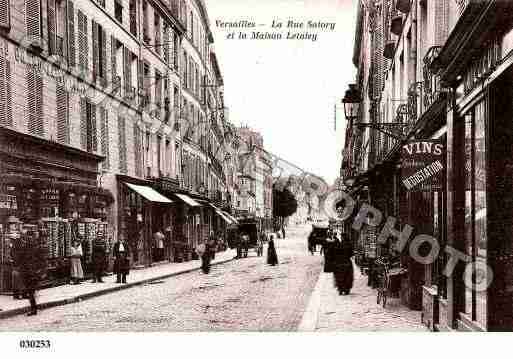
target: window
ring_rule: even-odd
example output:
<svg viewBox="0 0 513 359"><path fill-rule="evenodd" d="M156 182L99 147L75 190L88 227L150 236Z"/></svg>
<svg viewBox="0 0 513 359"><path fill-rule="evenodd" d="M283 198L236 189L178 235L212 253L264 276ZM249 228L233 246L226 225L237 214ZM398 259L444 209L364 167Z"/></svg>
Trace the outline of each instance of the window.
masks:
<svg viewBox="0 0 513 359"><path fill-rule="evenodd" d="M148 16L148 5L147 1L143 1L142 6L142 11L143 31L143 40L146 44L150 44L150 39L148 31L149 31Z"/></svg>
<svg viewBox="0 0 513 359"><path fill-rule="evenodd" d="M78 11L78 31L79 53L79 60L80 76L84 79L88 72L88 58L87 23L87 17L80 11Z"/></svg>
<svg viewBox="0 0 513 359"><path fill-rule="evenodd" d="M156 12L154 15L154 31L155 33L154 38L155 40L154 49L160 56L161 52L162 45L161 36L160 17Z"/></svg>
<svg viewBox="0 0 513 359"><path fill-rule="evenodd" d="M25 0L25 21L27 36L29 38L32 40L32 46L41 48L42 29L41 8L41 0Z"/></svg>
<svg viewBox="0 0 513 359"><path fill-rule="evenodd" d="M9 126L13 126L12 109L11 86L11 71L10 62L6 56L5 57L6 53L5 49L1 48L0 65L0 125ZM5 42L3 46L7 46Z"/></svg>
<svg viewBox="0 0 513 359"><path fill-rule="evenodd" d="M127 174L127 160L126 137L126 122L124 117L118 117L118 135L119 163L119 169L122 174Z"/></svg>
<svg viewBox="0 0 513 359"><path fill-rule="evenodd" d="M10 28L10 0L0 0L0 27L6 28Z"/></svg>
<svg viewBox="0 0 513 359"><path fill-rule="evenodd" d="M170 143L169 139L166 139L165 143L164 162L164 170L165 176L169 177L170 175L170 162L171 156L170 147Z"/></svg>
<svg viewBox="0 0 513 359"><path fill-rule="evenodd" d="M44 136L45 132L44 125L43 102L43 79L40 72L32 66L27 66L26 78L27 82L27 111L26 113L29 133L40 136Z"/></svg>
<svg viewBox="0 0 513 359"><path fill-rule="evenodd" d="M96 106L88 101L84 98L80 98L81 124L81 142L82 148L89 152L97 152L97 136L96 113Z"/></svg>
<svg viewBox="0 0 513 359"><path fill-rule="evenodd" d="M100 110L100 121L101 143L101 151L103 156L105 156L105 160L102 163L102 168L105 170L110 168L110 164L109 141L109 128L108 111L103 106Z"/></svg>
<svg viewBox="0 0 513 359"><path fill-rule="evenodd" d="M480 268L474 272L481 278L476 278L475 282L480 283L489 274L480 269L486 268L487 254L486 250L487 244L487 211L486 188L487 175L485 158L487 150L485 140L485 103L484 100L465 116L464 139L465 187L465 234L464 238L465 244L465 254L471 257L474 269ZM477 291L473 288L465 287L465 312L471 320L476 321L486 328L487 322L487 291Z"/></svg>
<svg viewBox="0 0 513 359"><path fill-rule="evenodd" d="M75 30L74 9L74 5L72 1L68 0L67 7L68 5L67 14L67 28L68 34L67 39L67 43L68 53L67 51L68 59L68 65L73 68L76 64L76 58L75 47Z"/></svg>
<svg viewBox="0 0 513 359"><path fill-rule="evenodd" d="M104 86L106 85L106 70L107 72L106 63L106 33L102 26L94 21L92 21L93 36L92 40L93 50L93 81L100 80L100 84Z"/></svg>
<svg viewBox="0 0 513 359"><path fill-rule="evenodd" d="M56 90L57 121L56 125L57 131L57 141L64 144L70 144L69 125L69 95L64 86L58 83Z"/></svg>
<svg viewBox="0 0 513 359"><path fill-rule="evenodd" d="M141 177L142 177L143 173L142 152L142 132L138 126L134 124L134 148L135 172L136 176Z"/></svg>
<svg viewBox="0 0 513 359"><path fill-rule="evenodd" d="M160 109L162 105L162 76L159 71L155 70L155 102L156 106Z"/></svg>
<svg viewBox="0 0 513 359"><path fill-rule="evenodd" d="M123 7L119 0L115 0L114 13L115 11L115 17L118 22L123 23Z"/></svg>
<svg viewBox="0 0 513 359"><path fill-rule="evenodd" d="M130 33L135 36L137 36L137 4L136 0L130 0L129 7L130 30Z"/></svg>

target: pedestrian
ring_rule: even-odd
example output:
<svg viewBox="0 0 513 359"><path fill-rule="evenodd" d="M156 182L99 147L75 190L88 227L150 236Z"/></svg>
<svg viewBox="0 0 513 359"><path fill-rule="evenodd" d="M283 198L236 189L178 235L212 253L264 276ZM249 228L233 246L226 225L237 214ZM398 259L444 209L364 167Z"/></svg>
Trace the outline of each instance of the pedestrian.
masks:
<svg viewBox="0 0 513 359"><path fill-rule="evenodd" d="M214 231L210 231L209 235L208 244L208 249L211 256L211 260L214 260L217 247L217 242L215 234L214 236Z"/></svg>
<svg viewBox="0 0 513 359"><path fill-rule="evenodd" d="M11 259L13 267L11 276L12 280L13 294L13 299L20 300L26 297L26 288L23 280L22 271L22 265L24 245L24 239L19 234L17 235L13 234L9 234L11 241Z"/></svg>
<svg viewBox="0 0 513 359"><path fill-rule="evenodd" d="M122 239L118 239L113 248L113 255L115 259L114 262L114 273L116 273L116 283L126 283L126 277L129 273L130 265L129 258L130 252L128 244Z"/></svg>
<svg viewBox="0 0 513 359"><path fill-rule="evenodd" d="M92 255L93 279L92 283L104 283L103 278L102 280L103 272L105 267L106 259L106 245L105 241L97 237L94 240L92 244Z"/></svg>
<svg viewBox="0 0 513 359"><path fill-rule="evenodd" d="M203 273L207 274L210 272L210 268L211 254L210 252L208 243L202 243L197 246L196 250L198 255L201 259L202 265L201 263L201 268L203 272Z"/></svg>
<svg viewBox="0 0 513 359"><path fill-rule="evenodd" d="M164 258L164 240L165 236L164 235L161 231L156 231L153 236L154 240L154 244L153 248L154 254L154 261L159 262L157 261L162 261Z"/></svg>
<svg viewBox="0 0 513 359"><path fill-rule="evenodd" d="M40 223L40 227L34 226L30 226L36 228L22 229L21 234L22 238L19 255L20 267L20 272L25 288L25 292L26 296L29 300L30 306L30 312L26 315L31 316L37 314L36 292L39 286L40 281L44 277L47 266L45 250L42 244L41 238L44 233L44 229Z"/></svg>
<svg viewBox="0 0 513 359"><path fill-rule="evenodd" d="M351 241L346 236L342 234L342 241L340 241L336 238L334 249L334 265L333 269L334 277L334 283L340 295L348 295L353 285L354 276L351 258L353 255L353 247Z"/></svg>
<svg viewBox="0 0 513 359"><path fill-rule="evenodd" d="M79 240L75 240L70 250L71 254L70 255L70 273L71 279L73 284L80 284L80 281L83 279L84 275L82 266L81 261L82 255L83 257L83 252L81 244Z"/></svg>
<svg viewBox="0 0 513 359"><path fill-rule="evenodd" d="M235 258L238 259L240 259L242 256L242 248L243 234L242 232L239 236L235 235L236 243L235 242L236 246L237 253Z"/></svg>
<svg viewBox="0 0 513 359"><path fill-rule="evenodd" d="M324 271L325 273L329 273L333 272L334 262L334 246L335 242L333 237L335 236L330 232L327 237L324 243L323 249L324 257Z"/></svg>
<svg viewBox="0 0 513 359"><path fill-rule="evenodd" d="M276 250L275 246L274 241L272 238L269 242L268 246L267 255L267 264L269 264L272 266L274 266L278 264L278 259Z"/></svg>

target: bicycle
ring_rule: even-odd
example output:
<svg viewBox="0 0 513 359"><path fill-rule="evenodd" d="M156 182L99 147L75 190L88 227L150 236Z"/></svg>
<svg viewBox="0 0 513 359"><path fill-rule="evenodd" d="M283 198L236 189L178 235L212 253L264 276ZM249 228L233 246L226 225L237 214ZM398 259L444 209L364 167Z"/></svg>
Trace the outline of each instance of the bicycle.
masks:
<svg viewBox="0 0 513 359"><path fill-rule="evenodd" d="M377 304L380 304L380 301L385 309L387 301L387 297L390 296L398 297L399 293L400 283L394 282L394 285L392 285L392 276L396 281L400 280L400 276L406 272L400 268L395 268L400 266L397 262L392 263L388 260L384 258L379 258L374 262L378 267L378 271L377 278L378 282L377 295ZM394 268L394 273L391 274L391 269Z"/></svg>

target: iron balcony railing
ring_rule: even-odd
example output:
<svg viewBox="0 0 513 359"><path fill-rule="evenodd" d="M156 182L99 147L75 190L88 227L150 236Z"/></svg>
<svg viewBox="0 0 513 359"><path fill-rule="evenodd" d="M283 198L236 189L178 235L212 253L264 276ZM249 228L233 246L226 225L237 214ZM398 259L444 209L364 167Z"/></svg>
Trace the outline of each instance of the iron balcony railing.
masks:
<svg viewBox="0 0 513 359"><path fill-rule="evenodd" d="M432 46L427 52L423 60L423 78L424 82L423 86L424 92L424 106L427 110L436 100L438 100L442 92L440 82L440 77L437 70L433 66L435 60L441 52L441 46Z"/></svg>

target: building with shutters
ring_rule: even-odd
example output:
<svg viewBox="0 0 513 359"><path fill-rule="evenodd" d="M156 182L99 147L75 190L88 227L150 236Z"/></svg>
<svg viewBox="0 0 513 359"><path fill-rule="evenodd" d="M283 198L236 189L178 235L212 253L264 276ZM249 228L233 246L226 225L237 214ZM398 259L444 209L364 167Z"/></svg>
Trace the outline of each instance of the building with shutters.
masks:
<svg viewBox="0 0 513 359"><path fill-rule="evenodd" d="M132 249L132 265L148 265L163 261L180 261L190 259L197 244L205 239L210 230L221 231L234 221L222 212L231 209L232 196L227 185L227 171L233 165L224 160L232 143L224 140L229 128L223 98L223 80L214 50L207 12L202 1L158 0L7 0L0 2L0 168L1 223L11 216L29 222L42 218L94 218L108 223L106 236L113 242L117 237L127 240ZM159 230L167 236L163 244L152 239Z"/></svg>
<svg viewBox="0 0 513 359"><path fill-rule="evenodd" d="M513 330L511 287L511 192L510 167L511 109L513 4L508 1L467 1L381 0L373 2L360 2L355 51L358 70L357 85L364 100L358 121L372 125L347 127L347 139L341 171L353 197L370 203L382 212L383 218L394 217L393 231L388 231L388 243L377 247L377 255L400 255L393 247L400 231L410 240L419 234L433 235L441 249L440 254L427 264L419 263L409 256L407 249L400 253L401 264L407 271L401 282L401 300L412 309L421 310L422 323L433 330L492 331ZM416 165L408 156L408 146L419 142L441 146L444 150L442 157L443 171L433 180L407 187L403 181L410 164ZM383 222L377 226L366 226L372 232L364 238L365 255L370 254L370 246L384 226ZM379 42L365 51L365 37ZM367 167L358 165L358 158L369 158ZM404 231L407 224L413 227L411 235ZM448 265L456 256L460 256L453 267ZM367 21L368 27L360 28ZM366 138L362 131L370 133Z"/></svg>

